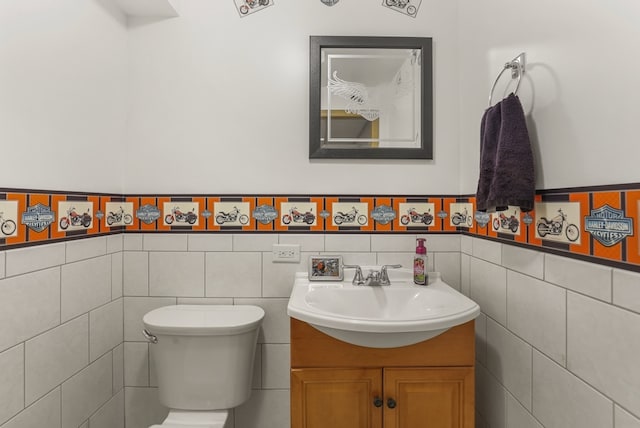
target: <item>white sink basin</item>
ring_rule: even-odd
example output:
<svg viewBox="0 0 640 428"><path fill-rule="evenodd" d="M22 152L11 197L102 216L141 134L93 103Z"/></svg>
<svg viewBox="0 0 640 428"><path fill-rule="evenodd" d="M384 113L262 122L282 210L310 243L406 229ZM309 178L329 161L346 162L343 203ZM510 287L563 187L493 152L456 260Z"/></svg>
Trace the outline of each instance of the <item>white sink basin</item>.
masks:
<svg viewBox="0 0 640 428"><path fill-rule="evenodd" d="M317 329L339 340L361 346L377 348L389 348L411 345L434 337L457 325L470 321L479 315L480 309L477 304L443 282L438 273L429 273L429 286L420 286L413 284L411 271L407 269L395 269L389 271L391 286L355 286L350 283L354 272L345 269L345 280L340 282L310 282L306 273L297 273L287 310L289 316L308 323ZM363 267L365 276L371 268L379 271L379 267Z"/></svg>

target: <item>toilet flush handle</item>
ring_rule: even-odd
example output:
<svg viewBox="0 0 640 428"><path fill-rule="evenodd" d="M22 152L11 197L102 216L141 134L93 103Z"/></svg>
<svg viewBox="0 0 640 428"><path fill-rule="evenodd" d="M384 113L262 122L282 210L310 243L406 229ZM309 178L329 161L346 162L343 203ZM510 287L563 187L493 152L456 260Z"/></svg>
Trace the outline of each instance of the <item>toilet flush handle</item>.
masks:
<svg viewBox="0 0 640 428"><path fill-rule="evenodd" d="M156 344L158 341L158 337L150 333L147 329L143 329L142 334L143 332L144 337L151 343Z"/></svg>

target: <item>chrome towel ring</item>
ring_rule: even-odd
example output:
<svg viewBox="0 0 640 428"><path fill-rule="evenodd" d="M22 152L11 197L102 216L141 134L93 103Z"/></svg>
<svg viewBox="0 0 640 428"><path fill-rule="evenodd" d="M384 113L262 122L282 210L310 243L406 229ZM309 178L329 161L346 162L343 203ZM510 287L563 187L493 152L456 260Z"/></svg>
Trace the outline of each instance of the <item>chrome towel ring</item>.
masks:
<svg viewBox="0 0 640 428"><path fill-rule="evenodd" d="M526 62L526 54L523 52L509 62L505 63L503 68L496 78L494 82L490 91L488 102L488 106L491 107L492 103L492 99L493 93L498 82L501 77L506 70L511 70L511 79L517 79L516 87L513 94L517 94L521 81L522 76L525 72Z"/></svg>

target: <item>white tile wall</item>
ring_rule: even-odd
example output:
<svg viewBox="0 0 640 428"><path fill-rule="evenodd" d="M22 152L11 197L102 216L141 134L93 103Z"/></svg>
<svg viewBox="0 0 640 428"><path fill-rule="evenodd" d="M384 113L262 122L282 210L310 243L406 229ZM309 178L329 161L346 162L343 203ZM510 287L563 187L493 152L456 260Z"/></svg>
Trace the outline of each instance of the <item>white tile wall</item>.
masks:
<svg viewBox="0 0 640 428"><path fill-rule="evenodd" d="M24 367L24 346L21 344L10 349L0 353L0 425L21 411L24 407L24 385L23 381L25 368Z"/></svg>
<svg viewBox="0 0 640 428"><path fill-rule="evenodd" d="M508 270L508 289L507 296L508 306L507 313L508 321L506 325L513 332L562 365L566 365L566 290L525 275Z"/></svg>
<svg viewBox="0 0 640 428"><path fill-rule="evenodd" d="M247 235L239 234L232 235L233 247L233 251L238 252L271 252L273 245L278 243L278 236L271 234L245 234Z"/></svg>
<svg viewBox="0 0 640 428"><path fill-rule="evenodd" d="M43 427L50 428L61 428L61 397L60 388L56 388L48 394L24 410L14 418L2 426L2 428L39 428Z"/></svg>
<svg viewBox="0 0 640 428"><path fill-rule="evenodd" d="M640 419L636 418L623 409L618 406L615 406L614 417L615 415L615 428L640 428Z"/></svg>
<svg viewBox="0 0 640 428"><path fill-rule="evenodd" d="M252 399L236 410L231 428L281 428L289 426L288 372L289 324L286 308L293 272L306 269L306 256L299 265L270 263L272 243L300 243L303 253L343 253L346 262L368 265L412 260L416 236L386 239L383 235L320 235L303 233L294 235L198 234L178 235L176 239L158 234L128 234L0 252L0 428L48 427L122 428L126 415L128 428L145 428L164 419L167 410L159 404L143 336L141 317L151 309L180 302L194 304L257 304L267 313L260 331ZM484 313L476 320L477 346L477 428L640 428L637 400L640 371L633 358L639 354L640 275L472 237L436 235L427 237L431 266L442 271L450 282L479 302ZM91 285L101 297L82 295L75 301L70 297L75 286L93 262L110 280ZM176 285L162 284L158 273L163 267L161 261L180 264L189 281ZM189 266L187 254L205 257L202 267ZM69 356L55 345L61 341L78 351ZM204 277L204 293L192 291L197 278ZM47 369L57 373L57 379L41 375ZM135 360L145 376L135 371ZM153 293L169 293L156 298ZM150 296L150 277L154 282Z"/></svg>
<svg viewBox="0 0 640 428"><path fill-rule="evenodd" d="M123 261L124 261L122 252L118 252L111 255L111 277L112 293L111 297L113 301L113 299L117 299L123 296Z"/></svg>
<svg viewBox="0 0 640 428"><path fill-rule="evenodd" d="M149 296L149 252L124 251L123 256L123 292L124 296Z"/></svg>
<svg viewBox="0 0 640 428"><path fill-rule="evenodd" d="M60 267L45 270L0 280L0 350L13 346L59 324L60 320Z"/></svg>
<svg viewBox="0 0 640 428"><path fill-rule="evenodd" d="M487 359L486 366L491 374L508 389L519 402L529 410L531 409L532 350L531 346L488 317L487 322Z"/></svg>
<svg viewBox="0 0 640 428"><path fill-rule="evenodd" d="M613 428L613 403L603 395L560 366L537 351L533 352L533 414L546 428Z"/></svg>
<svg viewBox="0 0 640 428"><path fill-rule="evenodd" d="M149 347L147 342L124 342L124 386L138 386L142 387L149 386Z"/></svg>
<svg viewBox="0 0 640 428"><path fill-rule="evenodd" d="M112 291L111 274L112 270L111 261L111 255L99 257L63 265L61 275L61 318L62 322L87 312L111 301Z"/></svg>
<svg viewBox="0 0 640 428"><path fill-rule="evenodd" d="M514 398L511 394L507 394L507 419L506 426L516 428L544 428L522 405L519 401Z"/></svg>
<svg viewBox="0 0 640 428"><path fill-rule="evenodd" d="M124 235L120 234L110 235L106 237L107 243L106 241L107 249L107 254L117 253L121 253L123 249L124 241Z"/></svg>
<svg viewBox="0 0 640 428"><path fill-rule="evenodd" d="M476 365L476 399L478 408L482 410L483 419L486 421L486 426L492 428L506 428L507 391L494 376L481 365Z"/></svg>
<svg viewBox="0 0 640 428"><path fill-rule="evenodd" d="M233 235L227 234L223 234L219 235L215 234L188 234L188 251L232 251L233 249L232 239Z"/></svg>
<svg viewBox="0 0 640 428"><path fill-rule="evenodd" d="M5 428L61 428L63 419L68 427L88 427L88 418L110 400L113 394L123 390L123 355L122 260L123 238L118 235L80 240L2 252L0 258L1 271L0 280L0 427ZM103 376L90 365L92 361L107 372ZM104 394L96 394L92 388L104 384ZM82 379L82 386L72 387ZM121 351L112 353L113 347Z"/></svg>
<svg viewBox="0 0 640 428"><path fill-rule="evenodd" d="M472 240L472 252L473 256L495 264L501 264L502 252L502 244L497 242L481 239L476 238Z"/></svg>
<svg viewBox="0 0 640 428"><path fill-rule="evenodd" d="M66 263L71 263L77 261L93 258L107 254L107 237L98 237L98 238L75 240L66 243Z"/></svg>
<svg viewBox="0 0 640 428"><path fill-rule="evenodd" d="M289 378L290 367L289 362L290 348L289 344L263 344L261 347L262 352L261 357L262 389L288 389L290 384L290 376Z"/></svg>
<svg viewBox="0 0 640 428"><path fill-rule="evenodd" d="M123 251L143 251L143 234L125 234L123 237Z"/></svg>
<svg viewBox="0 0 640 428"><path fill-rule="evenodd" d="M640 307L640 275L504 244L498 257L495 244L480 239L462 236L461 280L463 291L468 281L472 296L480 303L483 313L476 319L477 395L477 427L492 428L504 426L508 428L640 428L640 406L637 399L640 394L640 367L635 363L640 352L640 314L636 313ZM496 306L501 307L502 297L495 287L486 284L488 265L506 269L506 322L500 319Z"/></svg>
<svg viewBox="0 0 640 428"><path fill-rule="evenodd" d="M504 267L539 279L543 279L544 273L544 254L540 252L529 249L519 248L521 247L502 245L502 263Z"/></svg>
<svg viewBox="0 0 640 428"><path fill-rule="evenodd" d="M26 342L25 355L26 374L25 379L25 391L26 403L30 404L77 372L86 367L89 361L89 334L88 315L86 314L46 332Z"/></svg>
<svg viewBox="0 0 640 428"><path fill-rule="evenodd" d="M371 235L371 252L383 252L387 253L394 252L398 252L415 253L416 243L416 237L412 235ZM428 242L426 246L430 246Z"/></svg>
<svg viewBox="0 0 640 428"><path fill-rule="evenodd" d="M351 252L371 252L371 238L369 235L339 234L329 234L325 236L325 252L332 252L336 254L341 254Z"/></svg>
<svg viewBox="0 0 640 428"><path fill-rule="evenodd" d="M180 234L145 234L143 237L143 251L186 251L188 247L188 235Z"/></svg>
<svg viewBox="0 0 640 428"><path fill-rule="evenodd" d="M113 349L113 394L117 393L124 388L124 343L122 343Z"/></svg>
<svg viewBox="0 0 640 428"><path fill-rule="evenodd" d="M432 270L441 273L442 279L444 281L452 287L460 291L461 289L461 257L459 252L442 252L442 253L433 253L434 265Z"/></svg>
<svg viewBox="0 0 640 428"><path fill-rule="evenodd" d="M262 294L262 274L261 270L262 262L262 253L256 252L245 252L231 253L224 252L220 253L206 253L206 297L260 297Z"/></svg>
<svg viewBox="0 0 640 428"><path fill-rule="evenodd" d="M204 253L196 252L188 252L151 252L149 255L149 295L154 296L172 296L195 297L204 297L205 289Z"/></svg>
<svg viewBox="0 0 640 428"><path fill-rule="evenodd" d="M248 402L242 405L235 410L235 426L238 428L281 428L290 427L290 419L289 390L266 390L254 390Z"/></svg>
<svg viewBox="0 0 640 428"><path fill-rule="evenodd" d="M636 312L640 312L640 274L638 273L613 269L613 304L632 310Z"/></svg>
<svg viewBox="0 0 640 428"><path fill-rule="evenodd" d="M3 252L1 253L0 254L0 279L5 277L5 270L6 254L7 253Z"/></svg>
<svg viewBox="0 0 640 428"><path fill-rule="evenodd" d="M545 281L609 302L612 302L612 269L608 267L548 254L545 254Z"/></svg>
<svg viewBox="0 0 640 428"><path fill-rule="evenodd" d="M640 353L640 315L604 303L575 293L570 292L568 296L568 341L567 345L568 369L633 413L640 414L640 370L638 370L638 357Z"/></svg>
<svg viewBox="0 0 640 428"><path fill-rule="evenodd" d="M94 310L89 313L89 324L90 328L89 335L89 339L90 361L94 361L105 353L113 349L123 342L123 304L122 299L118 299Z"/></svg>
<svg viewBox="0 0 640 428"><path fill-rule="evenodd" d="M143 315L151 309L169 304L183 303L194 304L249 304L261 306L266 312L259 334L253 385L254 389L251 401L235 410L235 428L268 427L284 428L289 426L289 336L290 320L285 311L296 271L307 271L308 256L312 254L343 254L345 263L368 265L402 262L410 267L415 248L415 235L392 237L361 235L320 235L303 233L279 235L248 234L212 235L189 234L185 251L182 240L169 244L170 240L163 240L162 235L155 235L153 246L144 234L124 244L124 349L125 411L128 428L147 427L152 424L161 422L167 411L157 401L156 383L154 369L150 362L148 346L141 334ZM430 266L440 266L444 275L455 287L460 287L460 236L438 236L430 239ZM300 244L302 253L300 263L273 263L272 248L275 243ZM195 292L201 281L204 274L205 294ZM188 263L204 255L204 266ZM172 277L171 270L178 270L179 274Z"/></svg>
<svg viewBox="0 0 640 428"><path fill-rule="evenodd" d="M476 258L472 258L470 264L470 297L480 305L482 311L502 324L506 324L507 316L507 272L505 268Z"/></svg>
<svg viewBox="0 0 640 428"><path fill-rule="evenodd" d="M306 272L308 269L308 259L311 253L301 252L301 259L299 263L273 263L273 252L264 252L262 258L262 277L263 282L262 297L284 297L288 298L291 293L293 283L296 272Z"/></svg>
<svg viewBox="0 0 640 428"><path fill-rule="evenodd" d="M159 403L158 398L157 388L125 387L125 419L127 428L148 428L153 424L162 422L166 417L168 413L167 409Z"/></svg>
<svg viewBox="0 0 640 428"><path fill-rule="evenodd" d="M89 428L125 428L124 405L124 390L122 390L114 396L101 408L92 415L89 420Z"/></svg>
<svg viewBox="0 0 640 428"><path fill-rule="evenodd" d="M110 400L112 396L112 354L108 353L88 366L70 379L62 384L62 428L75 428L88 418L96 411Z"/></svg>
<svg viewBox="0 0 640 428"><path fill-rule="evenodd" d="M12 276L19 275L39 270L61 265L65 263L65 250L66 246L63 242L56 244L52 244L8 251L5 253L6 257L6 276Z"/></svg>
<svg viewBox="0 0 640 428"><path fill-rule="evenodd" d="M325 239L324 235L318 234L284 234L280 235L278 241L282 244L301 244L301 252L319 252L324 251L325 245Z"/></svg>

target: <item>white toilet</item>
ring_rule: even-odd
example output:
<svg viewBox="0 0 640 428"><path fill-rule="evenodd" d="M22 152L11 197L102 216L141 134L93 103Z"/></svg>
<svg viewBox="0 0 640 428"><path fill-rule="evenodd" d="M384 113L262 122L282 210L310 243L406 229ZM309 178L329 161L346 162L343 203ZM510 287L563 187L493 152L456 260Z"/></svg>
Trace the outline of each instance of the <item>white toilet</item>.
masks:
<svg viewBox="0 0 640 428"><path fill-rule="evenodd" d="M144 335L152 344L151 357L156 371L160 402L170 409L169 414L161 425L154 425L149 428L224 428L229 409L244 403L250 397L254 359L259 328L265 313L260 307L247 305L175 305L152 310L142 317L145 326Z"/></svg>

